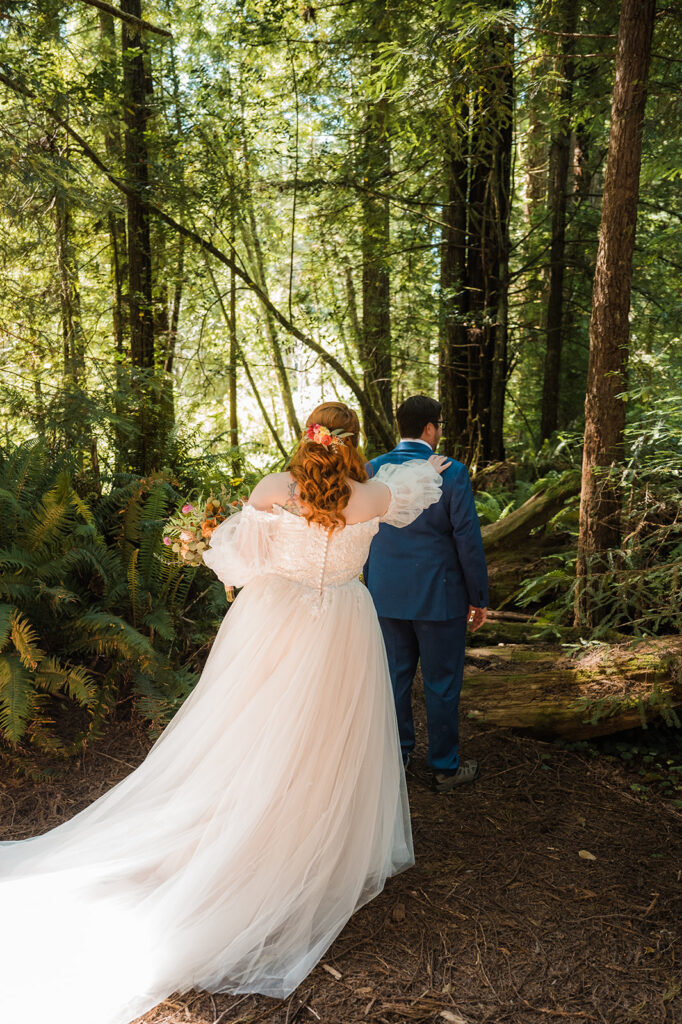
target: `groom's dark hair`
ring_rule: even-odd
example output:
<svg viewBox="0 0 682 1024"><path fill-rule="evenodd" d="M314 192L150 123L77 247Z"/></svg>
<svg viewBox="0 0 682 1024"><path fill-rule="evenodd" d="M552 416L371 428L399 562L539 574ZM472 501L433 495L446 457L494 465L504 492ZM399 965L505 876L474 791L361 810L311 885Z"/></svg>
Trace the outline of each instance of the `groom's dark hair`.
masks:
<svg viewBox="0 0 682 1024"><path fill-rule="evenodd" d="M426 426L430 423L437 425L441 417L442 408L441 403L432 398L422 395L416 395L408 398L397 408L396 417L401 437L414 438L420 438Z"/></svg>

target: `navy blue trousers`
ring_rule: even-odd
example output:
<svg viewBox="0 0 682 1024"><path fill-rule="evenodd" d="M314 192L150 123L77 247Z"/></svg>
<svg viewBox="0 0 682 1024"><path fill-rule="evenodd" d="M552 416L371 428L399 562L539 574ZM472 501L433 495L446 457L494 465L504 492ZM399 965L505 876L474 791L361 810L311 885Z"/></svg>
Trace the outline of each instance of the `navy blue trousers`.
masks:
<svg viewBox="0 0 682 1024"><path fill-rule="evenodd" d="M467 618L464 616L444 621L407 620L379 617L386 648L398 722L403 759L413 750L415 743L411 690L417 666L420 661L424 683L427 715L428 741L428 764L435 772L455 772L459 764L459 731L458 712L464 662Z"/></svg>

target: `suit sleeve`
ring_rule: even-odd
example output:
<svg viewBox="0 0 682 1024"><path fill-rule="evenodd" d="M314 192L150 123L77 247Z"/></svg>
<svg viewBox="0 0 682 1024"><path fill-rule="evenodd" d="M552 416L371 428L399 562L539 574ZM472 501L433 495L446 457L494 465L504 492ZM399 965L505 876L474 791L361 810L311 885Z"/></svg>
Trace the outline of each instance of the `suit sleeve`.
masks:
<svg viewBox="0 0 682 1024"><path fill-rule="evenodd" d="M457 477L451 482L449 508L453 539L461 566L470 602L475 607L486 607L489 601L487 568L481 535L481 531L470 481L466 467L462 466Z"/></svg>

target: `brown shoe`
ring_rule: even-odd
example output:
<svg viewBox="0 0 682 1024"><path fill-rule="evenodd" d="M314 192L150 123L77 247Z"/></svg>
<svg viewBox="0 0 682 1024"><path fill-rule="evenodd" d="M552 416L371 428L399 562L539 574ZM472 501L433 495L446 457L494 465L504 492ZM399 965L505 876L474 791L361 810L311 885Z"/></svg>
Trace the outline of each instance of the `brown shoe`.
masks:
<svg viewBox="0 0 682 1024"><path fill-rule="evenodd" d="M447 774L435 772L432 775L432 789L437 793L441 794L449 792L457 786L475 781L478 777L480 773L480 764L475 760L469 759L461 762L456 772L452 774Z"/></svg>

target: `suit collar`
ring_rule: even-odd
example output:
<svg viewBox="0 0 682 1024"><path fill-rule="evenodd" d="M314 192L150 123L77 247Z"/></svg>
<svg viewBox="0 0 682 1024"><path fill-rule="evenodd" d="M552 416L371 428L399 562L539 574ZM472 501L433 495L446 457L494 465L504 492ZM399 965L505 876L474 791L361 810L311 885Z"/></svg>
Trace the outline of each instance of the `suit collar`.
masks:
<svg viewBox="0 0 682 1024"><path fill-rule="evenodd" d="M394 450L397 452L408 452L417 455L421 455L426 458L427 458L434 453L425 443L421 443L417 441L411 441L400 441Z"/></svg>

